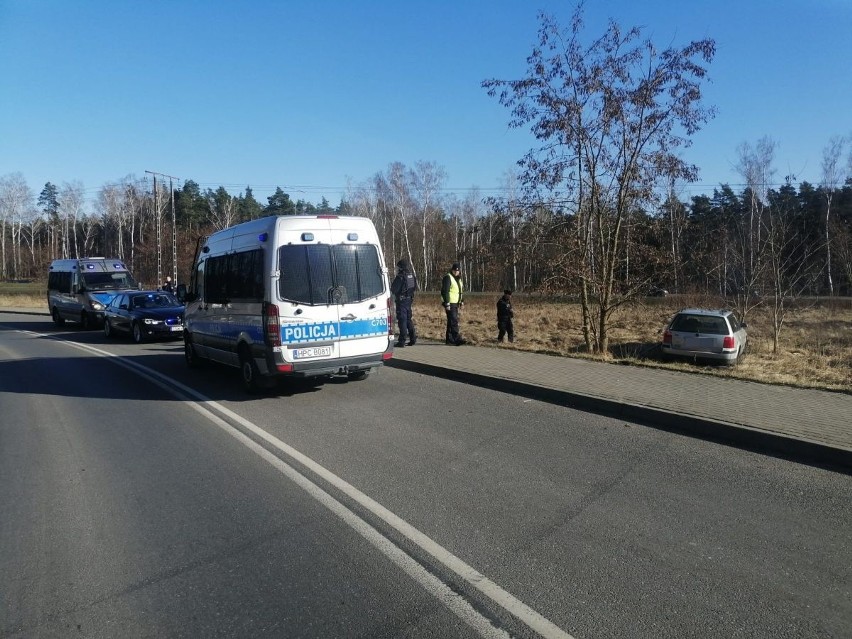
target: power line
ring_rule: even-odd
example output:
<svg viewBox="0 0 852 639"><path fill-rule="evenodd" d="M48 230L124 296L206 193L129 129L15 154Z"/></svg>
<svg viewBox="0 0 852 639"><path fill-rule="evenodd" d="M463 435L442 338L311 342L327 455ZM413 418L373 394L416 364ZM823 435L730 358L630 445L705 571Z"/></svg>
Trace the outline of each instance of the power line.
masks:
<svg viewBox="0 0 852 639"><path fill-rule="evenodd" d="M158 175L169 179L169 187L171 206L172 228L172 269L173 273L172 277L175 285L177 284L177 253L176 230L176 218L174 200L174 189L173 180L178 180L179 178L161 173L147 170L144 173L153 175L153 188L155 200L156 231L157 243L157 280L158 286L163 280L162 274L161 227L161 218L159 208L159 191L156 185L156 180Z"/></svg>

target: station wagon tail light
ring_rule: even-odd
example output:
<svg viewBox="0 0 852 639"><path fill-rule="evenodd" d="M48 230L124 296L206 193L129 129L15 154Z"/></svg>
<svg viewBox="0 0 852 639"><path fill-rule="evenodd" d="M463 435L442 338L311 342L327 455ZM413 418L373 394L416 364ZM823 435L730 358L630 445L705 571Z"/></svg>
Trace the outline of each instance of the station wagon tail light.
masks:
<svg viewBox="0 0 852 639"><path fill-rule="evenodd" d="M725 336L723 339L722 349L735 349L735 341L733 336Z"/></svg>
<svg viewBox="0 0 852 639"><path fill-rule="evenodd" d="M265 340L268 345L275 347L281 347L280 327L279 314L277 306L272 304L264 304L264 322Z"/></svg>
<svg viewBox="0 0 852 639"><path fill-rule="evenodd" d="M666 344L671 344L672 342L672 334L670 330L666 329L663 334L663 343Z"/></svg>

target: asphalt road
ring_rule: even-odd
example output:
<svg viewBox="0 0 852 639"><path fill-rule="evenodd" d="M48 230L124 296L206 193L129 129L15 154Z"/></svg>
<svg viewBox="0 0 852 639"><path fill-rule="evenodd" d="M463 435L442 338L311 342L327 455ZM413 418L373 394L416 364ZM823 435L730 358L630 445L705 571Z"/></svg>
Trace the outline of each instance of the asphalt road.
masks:
<svg viewBox="0 0 852 639"><path fill-rule="evenodd" d="M256 399L242 394L235 371L213 366L198 372L185 369L180 343L142 344L106 340L101 333L54 328L47 317L1 315L0 328L0 637L228 636L389 637L563 636L588 637L852 637L852 477L539 402L387 367L363 382L287 386Z"/></svg>

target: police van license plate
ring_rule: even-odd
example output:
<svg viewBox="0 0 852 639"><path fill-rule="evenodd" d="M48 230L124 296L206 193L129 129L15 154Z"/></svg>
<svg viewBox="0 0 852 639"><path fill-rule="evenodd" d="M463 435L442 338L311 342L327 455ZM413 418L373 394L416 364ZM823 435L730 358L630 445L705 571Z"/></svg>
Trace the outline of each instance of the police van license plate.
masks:
<svg viewBox="0 0 852 639"><path fill-rule="evenodd" d="M293 351L293 355L294 359L300 359L324 357L330 356L332 353L332 346L325 346L323 347L314 347L295 349Z"/></svg>

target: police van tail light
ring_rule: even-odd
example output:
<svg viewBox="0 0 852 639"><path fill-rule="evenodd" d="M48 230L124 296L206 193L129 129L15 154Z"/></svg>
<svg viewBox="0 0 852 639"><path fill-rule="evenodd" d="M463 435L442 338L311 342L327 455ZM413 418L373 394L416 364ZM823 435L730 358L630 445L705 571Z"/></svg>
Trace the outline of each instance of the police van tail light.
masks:
<svg viewBox="0 0 852 639"><path fill-rule="evenodd" d="M392 323L392 311L391 300L388 296L387 303L387 318L388 334L392 337L394 333Z"/></svg>
<svg viewBox="0 0 852 639"><path fill-rule="evenodd" d="M268 345L275 347L281 347L280 326L279 313L276 305L266 303L264 307L264 322L265 340Z"/></svg>

